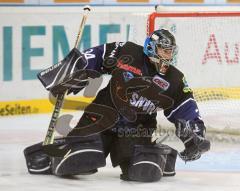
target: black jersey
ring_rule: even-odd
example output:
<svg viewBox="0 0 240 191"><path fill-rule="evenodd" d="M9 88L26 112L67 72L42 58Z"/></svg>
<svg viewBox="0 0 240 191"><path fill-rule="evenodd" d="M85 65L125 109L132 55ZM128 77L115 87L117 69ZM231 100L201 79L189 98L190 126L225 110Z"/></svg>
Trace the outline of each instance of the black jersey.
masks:
<svg viewBox="0 0 240 191"><path fill-rule="evenodd" d="M171 65L165 75L158 74L148 58L143 51L143 47L131 42L115 42L98 46L84 51L84 54L87 60L88 65L86 69L92 69L104 74L113 74L112 78L106 88L102 89L93 102L112 107L119 111L122 110L121 105L116 105L114 102L114 95L118 93L112 91L113 88L119 85L120 77L123 82L127 82L132 79L144 79L152 84L151 88L147 90L150 98L142 95L137 91L132 90L128 97L126 105L124 105L126 111L119 112L121 116L117 126L129 125L146 124L150 127L156 127L156 113L163 105L164 114L169 121L175 123L177 119L192 120L200 120L199 112L191 90L188 85L182 72L175 67ZM159 93L162 95L161 99L162 103L156 104L152 101L151 96ZM137 111L137 118L134 122L128 119L128 116L132 113L128 111L133 111L134 107ZM144 80L139 80L138 86L141 82L145 83ZM115 73L116 70L121 72Z"/></svg>

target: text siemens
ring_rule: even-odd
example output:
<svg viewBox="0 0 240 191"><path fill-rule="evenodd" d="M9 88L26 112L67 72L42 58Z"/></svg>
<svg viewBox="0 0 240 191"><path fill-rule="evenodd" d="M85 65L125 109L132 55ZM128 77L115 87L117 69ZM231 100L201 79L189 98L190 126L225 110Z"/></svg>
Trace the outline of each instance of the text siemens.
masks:
<svg viewBox="0 0 240 191"><path fill-rule="evenodd" d="M2 35L2 40L3 44L2 53L3 57L2 62L3 67L1 72L3 76L1 80L6 81L13 81L15 77L14 74L16 70L20 71L22 80L36 80L36 74L45 68L47 64L51 65L57 63L69 53L71 49L71 45L74 40L75 36L73 35L68 35L69 31L69 27L59 25L55 26L44 26L21 26L20 29L21 33L15 32L15 26L3 26ZM78 48L82 51L94 45L107 43L107 38L109 34L115 33L120 35L120 24L99 24L99 33L97 36L93 36L92 31L93 30L91 25L86 25L83 33L84 33ZM18 68L15 68L16 65L15 62L19 63L18 64ZM126 24L125 28L129 28L128 24ZM16 39L20 39L16 43ZM121 40L125 41L128 39L123 39Z"/></svg>

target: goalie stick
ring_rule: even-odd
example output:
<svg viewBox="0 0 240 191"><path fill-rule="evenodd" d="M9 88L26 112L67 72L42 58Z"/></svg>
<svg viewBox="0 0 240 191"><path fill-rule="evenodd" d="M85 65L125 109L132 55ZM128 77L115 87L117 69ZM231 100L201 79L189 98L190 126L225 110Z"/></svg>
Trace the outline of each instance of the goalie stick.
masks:
<svg viewBox="0 0 240 191"><path fill-rule="evenodd" d="M54 140L54 132L58 117L59 117L60 111L63 104L65 95L67 91L66 91L63 93L58 94L56 98L56 102L52 115L50 122L45 139L43 143L43 149L45 153L51 156L62 157L71 151L67 148L63 148L61 149L57 147L57 146L53 144ZM83 9L84 11L80 26L78 32L77 37L74 48L78 48L79 43L81 39L86 21L88 14L91 10L89 6L85 6Z"/></svg>

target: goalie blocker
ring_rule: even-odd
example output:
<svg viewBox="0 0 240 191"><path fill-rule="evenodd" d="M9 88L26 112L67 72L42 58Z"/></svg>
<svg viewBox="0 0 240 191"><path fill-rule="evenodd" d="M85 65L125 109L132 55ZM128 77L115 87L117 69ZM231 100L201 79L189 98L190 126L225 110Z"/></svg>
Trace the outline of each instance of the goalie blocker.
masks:
<svg viewBox="0 0 240 191"><path fill-rule="evenodd" d="M48 90L54 95L61 94L67 91L68 91L68 94L72 92L75 94L85 87L88 83L88 80L91 76L91 78L96 78L100 76L101 75L97 72L93 70L85 70L86 66L87 68L88 63L85 57L77 48L73 48L70 52L63 60L56 64L42 71L37 75L39 80L40 80L44 87Z"/></svg>

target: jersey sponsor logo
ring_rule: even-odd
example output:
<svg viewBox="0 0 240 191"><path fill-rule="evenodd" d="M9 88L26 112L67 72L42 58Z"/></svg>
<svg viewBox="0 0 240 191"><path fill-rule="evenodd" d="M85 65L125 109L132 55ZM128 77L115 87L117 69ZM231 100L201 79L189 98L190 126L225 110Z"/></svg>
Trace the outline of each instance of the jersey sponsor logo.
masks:
<svg viewBox="0 0 240 191"><path fill-rule="evenodd" d="M189 86L186 80L185 75L182 80L184 85L183 90L184 93L191 93L192 91L192 90Z"/></svg>
<svg viewBox="0 0 240 191"><path fill-rule="evenodd" d="M124 72L123 75L125 83L126 82L132 79L133 77L134 79L134 75L130 72Z"/></svg>
<svg viewBox="0 0 240 191"><path fill-rule="evenodd" d="M155 77L154 75L153 81L155 84L165 91L168 89L170 85L169 82L168 82L162 78L156 75Z"/></svg>
<svg viewBox="0 0 240 191"><path fill-rule="evenodd" d="M142 108L142 111L144 111L149 114L151 114L157 112L160 108L156 106L153 102L145 97L141 96L139 96L139 94L135 92L134 91L130 100L130 104L135 107L140 108Z"/></svg>
<svg viewBox="0 0 240 191"><path fill-rule="evenodd" d="M142 75L142 74L141 70L135 67L128 65L129 64L124 64L120 61L118 61L117 66L119 68L133 73L137 75L143 76Z"/></svg>

